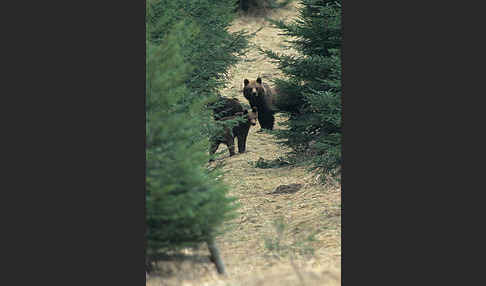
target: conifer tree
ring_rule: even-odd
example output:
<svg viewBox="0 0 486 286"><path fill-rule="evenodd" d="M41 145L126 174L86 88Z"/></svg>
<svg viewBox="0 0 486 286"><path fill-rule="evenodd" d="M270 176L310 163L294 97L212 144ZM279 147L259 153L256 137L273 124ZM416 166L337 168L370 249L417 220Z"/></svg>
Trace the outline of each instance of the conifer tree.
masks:
<svg viewBox="0 0 486 286"><path fill-rule="evenodd" d="M208 241L209 248L214 250L213 239L223 221L231 217L233 207L231 198L227 197L227 188L216 178L217 174L209 172L205 167L208 157L208 139L196 141L193 139L200 134L199 122L204 115L198 113L201 103L196 100L181 105L181 100L190 93L185 83L193 68L184 59L182 48L191 38L197 29L181 21L172 27L170 32L158 43L147 42L146 151L146 211L147 267L150 267L150 261L156 259L158 255L184 247L192 247Z"/></svg>
<svg viewBox="0 0 486 286"><path fill-rule="evenodd" d="M206 242L220 273L225 272L217 253L214 238L219 232L222 223L233 216L234 200L227 196L227 188L220 180L218 171L209 171L206 167L209 157L209 137L217 128L206 105L217 97L217 91L225 82L228 68L239 60L239 56L247 47L247 36L243 33L229 33L228 28L234 16L234 0L148 0L146 13L147 47L146 154L146 195L147 253L148 263L159 256L184 247L194 247Z"/></svg>
<svg viewBox="0 0 486 286"><path fill-rule="evenodd" d="M235 2L237 2L239 10L244 12L248 12L252 11L252 12L264 10L284 7L294 0L279 0L281 1L275 0L239 0Z"/></svg>
<svg viewBox="0 0 486 286"><path fill-rule="evenodd" d="M286 123L289 129L277 131L277 136L282 139L282 143L292 147L292 154L312 163L312 168L324 175L329 174L335 175L340 172L341 160L341 54L340 50L342 43L341 16L341 1L321 0L301 0L302 6L299 17L295 22L287 23L277 21L273 22L282 30L283 34L295 38L289 43L300 53L296 56L289 56L275 53L267 50L266 54L275 60L288 79L274 81L280 91L276 105L279 111L289 114L289 119Z"/></svg>
<svg viewBox="0 0 486 286"><path fill-rule="evenodd" d="M191 101L192 98L213 97L217 95L217 90L226 83L228 68L239 61L239 56L245 52L248 45L248 35L244 32L229 33L228 28L235 16L234 10L235 6L234 0L152 0L148 2L149 8L147 15L148 20L151 27L149 35L150 41L156 43L163 39L167 32L174 23L184 19L186 26L198 27L198 31L187 41L181 51L185 61L192 65L193 69L186 80L186 84L190 95L185 99Z"/></svg>

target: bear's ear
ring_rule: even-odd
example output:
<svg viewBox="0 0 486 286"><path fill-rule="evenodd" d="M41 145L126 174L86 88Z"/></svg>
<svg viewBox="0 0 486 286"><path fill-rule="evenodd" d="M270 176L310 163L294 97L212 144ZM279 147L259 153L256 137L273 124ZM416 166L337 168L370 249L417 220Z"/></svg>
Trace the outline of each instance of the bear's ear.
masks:
<svg viewBox="0 0 486 286"><path fill-rule="evenodd" d="M249 84L249 80L248 79L244 79L244 86L245 86Z"/></svg>
<svg viewBox="0 0 486 286"><path fill-rule="evenodd" d="M258 84L262 84L262 80L259 76L256 81Z"/></svg>
<svg viewBox="0 0 486 286"><path fill-rule="evenodd" d="M252 111L256 113L258 110L256 106L254 106L253 108L252 106Z"/></svg>

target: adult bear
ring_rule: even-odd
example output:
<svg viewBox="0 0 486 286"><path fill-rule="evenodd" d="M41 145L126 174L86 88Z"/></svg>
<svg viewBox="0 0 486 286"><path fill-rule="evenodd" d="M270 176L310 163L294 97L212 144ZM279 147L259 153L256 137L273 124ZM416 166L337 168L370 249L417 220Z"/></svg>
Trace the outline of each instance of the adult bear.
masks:
<svg viewBox="0 0 486 286"><path fill-rule="evenodd" d="M213 110L213 115L215 120L220 120L220 119L225 117L232 116L240 112L243 112L243 107L237 98L229 98L221 96L219 96L215 101L208 104L208 107Z"/></svg>
<svg viewBox="0 0 486 286"><path fill-rule="evenodd" d="M275 109L274 111L273 102L274 98L273 91L266 83L262 83L262 80L259 76L256 80L252 80L244 79L244 85L243 94L245 98L249 101L251 107L257 107L258 113L258 121L262 129L273 130L275 118L274 117Z"/></svg>

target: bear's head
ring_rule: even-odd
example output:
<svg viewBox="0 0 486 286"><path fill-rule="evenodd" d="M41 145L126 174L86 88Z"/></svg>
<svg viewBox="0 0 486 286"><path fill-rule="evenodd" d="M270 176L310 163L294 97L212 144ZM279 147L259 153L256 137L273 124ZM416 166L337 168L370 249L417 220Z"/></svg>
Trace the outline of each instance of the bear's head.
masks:
<svg viewBox="0 0 486 286"><path fill-rule="evenodd" d="M257 121L258 115L257 107L253 107L249 112L246 108L243 113L245 115L251 125L255 126Z"/></svg>
<svg viewBox="0 0 486 286"><path fill-rule="evenodd" d="M244 79L244 85L243 94L245 98L249 101L251 106L257 106L257 100L258 96L263 96L265 92L262 82L261 78L259 76L256 80L252 80Z"/></svg>

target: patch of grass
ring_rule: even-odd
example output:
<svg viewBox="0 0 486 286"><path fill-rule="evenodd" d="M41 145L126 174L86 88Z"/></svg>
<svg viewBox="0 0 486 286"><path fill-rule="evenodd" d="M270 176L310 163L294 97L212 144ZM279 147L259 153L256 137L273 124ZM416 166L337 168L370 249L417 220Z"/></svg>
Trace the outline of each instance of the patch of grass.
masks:
<svg viewBox="0 0 486 286"><path fill-rule="evenodd" d="M318 231L315 231L308 235L303 237L295 242L293 246L297 251L300 255L313 255L315 252L314 248L312 247L311 243L315 242L316 240L315 236L318 234Z"/></svg>
<svg viewBox="0 0 486 286"><path fill-rule="evenodd" d="M255 167L256 168L266 169L271 168L277 168L285 166L291 165L291 162L281 157L278 158L273 160L265 160L264 158L260 157L257 161L253 162L249 162L251 166Z"/></svg>
<svg viewBox="0 0 486 286"><path fill-rule="evenodd" d="M275 233L273 236L264 238L264 245L265 249L275 257L279 258L281 257L292 256L295 254L304 255L314 255L315 250L311 244L316 241L315 237L319 231L314 231L311 233L306 235L306 234L294 237L294 243L286 242L289 235L288 229L289 229L288 225L285 222L283 217L279 217L272 223L275 229Z"/></svg>
<svg viewBox="0 0 486 286"><path fill-rule="evenodd" d="M284 221L283 217L280 217L273 222L273 226L275 227L276 232L276 236L272 237L267 237L264 239L264 243L265 249L266 249L271 252L275 252L280 255L282 251L286 248L285 246L281 244L281 242L284 237L284 232L287 226Z"/></svg>

